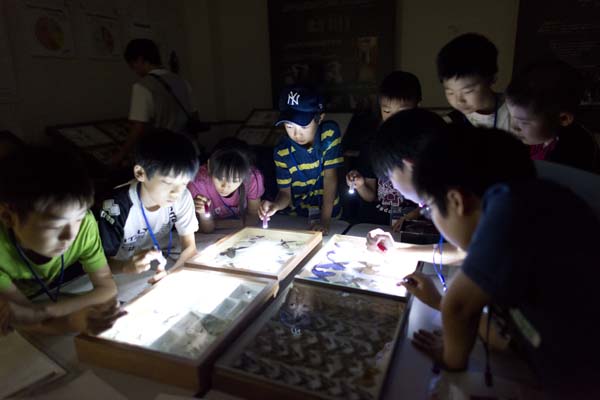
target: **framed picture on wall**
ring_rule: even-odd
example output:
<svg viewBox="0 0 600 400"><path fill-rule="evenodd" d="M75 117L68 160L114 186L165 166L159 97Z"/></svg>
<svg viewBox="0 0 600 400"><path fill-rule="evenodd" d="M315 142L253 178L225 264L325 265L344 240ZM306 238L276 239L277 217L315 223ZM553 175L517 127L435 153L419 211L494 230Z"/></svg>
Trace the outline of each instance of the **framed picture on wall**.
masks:
<svg viewBox="0 0 600 400"><path fill-rule="evenodd" d="M74 44L72 32L71 18L64 2L54 2L47 5L37 5L39 2L30 2L23 5L25 17L25 30L29 44L31 55L36 56L49 57L70 58L74 57Z"/></svg>

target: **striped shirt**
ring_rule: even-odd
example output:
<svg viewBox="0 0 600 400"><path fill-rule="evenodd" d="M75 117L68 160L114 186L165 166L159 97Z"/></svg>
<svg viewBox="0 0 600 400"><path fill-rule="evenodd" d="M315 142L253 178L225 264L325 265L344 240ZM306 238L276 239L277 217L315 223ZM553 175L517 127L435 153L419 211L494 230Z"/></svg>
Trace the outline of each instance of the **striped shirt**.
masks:
<svg viewBox="0 0 600 400"><path fill-rule="evenodd" d="M313 145L307 149L296 143L286 135L274 149L274 160L276 168L276 176L278 187L282 189L291 187L292 203L290 214L295 215L307 216L310 208L320 208L323 200L323 184L324 170L341 167L344 160L342 154L340 129L335 121L324 121L318 127ZM337 218L341 213L341 209L339 195L336 194L332 217Z"/></svg>

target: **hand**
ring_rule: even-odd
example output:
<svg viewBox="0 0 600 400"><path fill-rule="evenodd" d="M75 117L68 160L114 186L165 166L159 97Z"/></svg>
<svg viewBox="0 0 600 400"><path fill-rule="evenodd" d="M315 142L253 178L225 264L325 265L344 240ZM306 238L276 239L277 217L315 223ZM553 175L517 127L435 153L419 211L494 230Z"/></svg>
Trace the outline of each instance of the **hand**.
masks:
<svg viewBox="0 0 600 400"><path fill-rule="evenodd" d="M402 285L406 287L407 291L429 306L439 311L442 297L431 278L419 272L414 272L404 278L402 282L398 283L398 285Z"/></svg>
<svg viewBox="0 0 600 400"><path fill-rule="evenodd" d="M79 329L79 330L92 335L96 335L112 327L117 319L127 314L127 312L121 309L117 300L113 298L107 303L96 306L89 307L83 310L82 311L84 323L83 329Z"/></svg>
<svg viewBox="0 0 600 400"><path fill-rule="evenodd" d="M392 232L396 233L400 231L404 222L405 218L399 218L392 226L391 228Z"/></svg>
<svg viewBox="0 0 600 400"><path fill-rule="evenodd" d="M415 347L427 356L432 359L435 364L445 369L445 364L443 358L444 348L443 343L442 332L438 330L432 332L425 330L420 330L414 333L412 342Z"/></svg>
<svg viewBox="0 0 600 400"><path fill-rule="evenodd" d="M365 182L364 178L359 172L355 170L351 170L346 176L346 182L349 188L353 183L355 189L357 190L363 186L364 186Z"/></svg>
<svg viewBox="0 0 600 400"><path fill-rule="evenodd" d="M311 231L315 231L322 232L323 236L327 236L329 231L329 225L328 223L326 224L319 221L315 221L311 223L310 228Z"/></svg>
<svg viewBox="0 0 600 400"><path fill-rule="evenodd" d="M150 270L152 261L157 260L159 263L157 270L157 274L160 271L164 271L166 264L166 260L160 251L153 249L149 249L134 255L130 262L125 266L123 270L125 273L129 273L138 274Z"/></svg>
<svg viewBox="0 0 600 400"><path fill-rule="evenodd" d="M206 206L210 206L212 201L208 198L201 195L197 195L194 199L194 204L196 213L198 213L201 217L205 217Z"/></svg>
<svg viewBox="0 0 600 400"><path fill-rule="evenodd" d="M270 220L270 217L275 214L278 210L278 209L275 203L265 200L263 201L262 201L258 209L258 215L261 220L265 219Z"/></svg>
<svg viewBox="0 0 600 400"><path fill-rule="evenodd" d="M395 248L395 243L390 233L378 228L369 232L367 235L367 248L372 251L383 253L391 249Z"/></svg>

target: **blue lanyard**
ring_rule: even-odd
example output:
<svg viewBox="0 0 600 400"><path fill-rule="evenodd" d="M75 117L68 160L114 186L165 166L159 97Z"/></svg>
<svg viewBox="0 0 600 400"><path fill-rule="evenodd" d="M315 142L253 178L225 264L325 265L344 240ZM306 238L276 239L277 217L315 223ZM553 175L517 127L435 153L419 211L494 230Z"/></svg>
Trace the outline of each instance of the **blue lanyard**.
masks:
<svg viewBox="0 0 600 400"><path fill-rule="evenodd" d="M61 268L58 282L56 288L54 296L48 287L35 271L29 262L22 249L17 243L13 232L11 230L11 239L21 259L25 264L39 285L50 299L52 302L56 303L58 299L60 292L60 288L63 282L64 276L64 255L61 254Z"/></svg>
<svg viewBox="0 0 600 400"><path fill-rule="evenodd" d="M147 229L155 248L160 251L162 251L160 246L150 225L144 210L144 206L141 199L140 190L140 184L139 182L136 189L140 205L141 210ZM166 257L169 257L172 243L172 229L169 229L169 240Z"/></svg>
<svg viewBox="0 0 600 400"><path fill-rule="evenodd" d="M435 263L435 249L434 251L433 264L437 275L442 285L444 293L447 289L447 285L445 279L443 275L443 266L442 261L443 247L443 243L444 239L442 235L440 235L440 239L438 245L439 252L440 256L439 265Z"/></svg>

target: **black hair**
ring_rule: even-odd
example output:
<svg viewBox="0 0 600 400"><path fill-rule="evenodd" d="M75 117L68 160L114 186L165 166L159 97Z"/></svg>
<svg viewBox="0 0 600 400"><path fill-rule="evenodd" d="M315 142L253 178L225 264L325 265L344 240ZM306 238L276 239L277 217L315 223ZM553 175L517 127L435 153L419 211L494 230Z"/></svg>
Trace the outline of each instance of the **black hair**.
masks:
<svg viewBox="0 0 600 400"><path fill-rule="evenodd" d="M457 127L448 131L446 135L439 135L430 139L423 149L414 166L412 180L416 190L421 198L431 197L443 216L447 214L447 194L449 190L455 189L481 198L486 191L495 184L530 179L536 176L534 165L530 158L529 148L512 134L495 129Z"/></svg>
<svg viewBox="0 0 600 400"><path fill-rule="evenodd" d="M555 59L547 59L538 61L528 66L514 77L506 89L506 98L513 104L530 109L534 114L550 117L557 116L561 112L576 112L584 93L584 87L582 79L577 70L565 62Z"/></svg>
<svg viewBox="0 0 600 400"><path fill-rule="evenodd" d="M440 82L450 79L476 75L488 80L490 84L493 82L498 71L497 59L498 57L498 51L495 45L483 35L475 33L466 33L455 38L445 45L439 52L436 59L437 69L438 75Z"/></svg>
<svg viewBox="0 0 600 400"><path fill-rule="evenodd" d="M425 109L416 108L401 111L393 115L382 124L375 135L370 147L370 156L374 172L380 177L385 177L395 168L403 169L403 160L413 161L419 158L422 147L430 137L446 133L448 126L441 117L434 113Z"/></svg>
<svg viewBox="0 0 600 400"><path fill-rule="evenodd" d="M135 163L143 167L148 178L150 179L157 173L166 176L177 176L184 175L192 179L195 175L199 166L199 160L192 142L184 135L171 132L167 130L159 129L144 134L137 145L135 153Z"/></svg>
<svg viewBox="0 0 600 400"><path fill-rule="evenodd" d="M127 63L130 64L134 62L141 57L143 60L148 62L153 65L162 65L160 53L157 44L153 41L149 39L132 39L127 45L124 53L124 57Z"/></svg>
<svg viewBox="0 0 600 400"><path fill-rule="evenodd" d="M210 175L218 179L224 179L230 181L241 180L242 182L238 189L239 197L239 203L238 207L241 219L245 218L245 211L247 207L246 200L246 194L247 190L246 185L248 179L253 172L252 167L254 163L253 157L248 145L245 141L233 137L229 137L221 140L215 147L209 159L208 171Z"/></svg>
<svg viewBox="0 0 600 400"><path fill-rule="evenodd" d="M394 71L386 76L382 82L379 89L379 96L391 99L399 100L420 102L422 99L422 95L421 86L418 78L412 73L404 71Z"/></svg>
<svg viewBox="0 0 600 400"><path fill-rule="evenodd" d="M10 209L16 212L19 217L25 219L32 211L43 212L50 207L58 205L75 204L88 208L94 203L94 186L82 161L79 157L68 151L51 147L22 145L12 151L0 161L0 202L6 205Z"/></svg>

